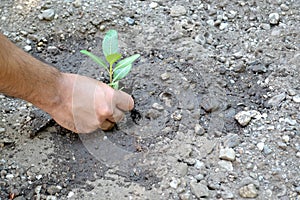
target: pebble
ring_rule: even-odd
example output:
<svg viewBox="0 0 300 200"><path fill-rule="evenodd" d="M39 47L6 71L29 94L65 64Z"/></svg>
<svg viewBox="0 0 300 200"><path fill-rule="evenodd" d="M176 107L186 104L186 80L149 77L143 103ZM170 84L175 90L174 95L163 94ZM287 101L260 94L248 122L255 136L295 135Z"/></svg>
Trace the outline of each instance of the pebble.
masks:
<svg viewBox="0 0 300 200"><path fill-rule="evenodd" d="M176 189L177 189L180 183L180 180L173 177L172 176L172 181L170 183L170 187Z"/></svg>
<svg viewBox="0 0 300 200"><path fill-rule="evenodd" d="M296 103L300 103L300 95L298 94L294 96L293 97L293 101Z"/></svg>
<svg viewBox="0 0 300 200"><path fill-rule="evenodd" d="M32 50L32 47L30 45L26 45L24 48L25 51L28 52Z"/></svg>
<svg viewBox="0 0 300 200"><path fill-rule="evenodd" d="M280 7L282 11L288 11L289 9L289 7L285 4L281 4Z"/></svg>
<svg viewBox="0 0 300 200"><path fill-rule="evenodd" d="M290 139L291 138L287 135L283 135L285 136L282 136L283 141L286 143L288 143Z"/></svg>
<svg viewBox="0 0 300 200"><path fill-rule="evenodd" d="M184 6L179 5L175 5L171 7L170 14L172 17L177 17L185 15L187 11L186 10Z"/></svg>
<svg viewBox="0 0 300 200"><path fill-rule="evenodd" d="M200 34L199 34L195 36L195 42L199 44L204 45L206 43L206 39L204 35Z"/></svg>
<svg viewBox="0 0 300 200"><path fill-rule="evenodd" d="M220 148L219 158L224 160L233 161L235 160L235 151L231 148L222 148L221 150Z"/></svg>
<svg viewBox="0 0 300 200"><path fill-rule="evenodd" d="M82 0L76 0L73 2L73 6L76 8L78 8L82 6Z"/></svg>
<svg viewBox="0 0 300 200"><path fill-rule="evenodd" d="M265 102L264 106L268 108L270 107L274 107L279 106L279 105L286 97L286 95L284 91L283 93L281 93L277 95L276 95L271 98L266 102Z"/></svg>
<svg viewBox="0 0 300 200"><path fill-rule="evenodd" d="M230 148L232 148L238 146L241 142L241 141L240 137L236 134L229 134L231 135L227 135L224 140L223 143L224 146Z"/></svg>
<svg viewBox="0 0 300 200"><path fill-rule="evenodd" d="M184 193L179 195L180 196L180 200L190 200L191 198L191 196L189 192Z"/></svg>
<svg viewBox="0 0 300 200"><path fill-rule="evenodd" d="M59 192L61 192L59 191L63 188L61 186L57 186L51 185L53 186L49 186L47 189L47 192L51 195L53 195Z"/></svg>
<svg viewBox="0 0 300 200"><path fill-rule="evenodd" d="M256 145L261 152L264 148L264 143L262 142L258 142L260 143L256 143L258 144Z"/></svg>
<svg viewBox="0 0 300 200"><path fill-rule="evenodd" d="M55 14L55 10L53 9L47 9L43 11L42 14L38 15L38 18L41 20L46 20L50 21L54 19Z"/></svg>
<svg viewBox="0 0 300 200"><path fill-rule="evenodd" d="M67 196L67 198L70 198L74 196L76 194L74 192L70 191Z"/></svg>
<svg viewBox="0 0 300 200"><path fill-rule="evenodd" d="M158 7L158 3L154 2L151 2L149 5L150 8L153 9Z"/></svg>
<svg viewBox="0 0 300 200"><path fill-rule="evenodd" d="M300 151L296 153L296 157L300 158Z"/></svg>
<svg viewBox="0 0 300 200"><path fill-rule="evenodd" d="M135 20L129 17L125 17L125 21L130 25L134 25L135 24Z"/></svg>
<svg viewBox="0 0 300 200"><path fill-rule="evenodd" d="M0 95L0 99L4 99L5 97L5 95L1 94Z"/></svg>
<svg viewBox="0 0 300 200"><path fill-rule="evenodd" d="M265 155L267 155L273 152L272 151L272 150L269 146L265 145L263 151Z"/></svg>
<svg viewBox="0 0 300 200"><path fill-rule="evenodd" d="M162 75L161 73L161 79L164 80L164 81L169 79L170 77L171 76L167 73L163 73Z"/></svg>
<svg viewBox="0 0 300 200"><path fill-rule="evenodd" d="M219 27L220 30L223 30L227 28L228 27L228 23L224 22L222 22Z"/></svg>
<svg viewBox="0 0 300 200"><path fill-rule="evenodd" d="M196 134L201 136L204 135L205 131L205 130L200 124L196 124L194 130Z"/></svg>
<svg viewBox="0 0 300 200"><path fill-rule="evenodd" d="M0 127L0 133L4 133L6 130L5 128Z"/></svg>
<svg viewBox="0 0 300 200"><path fill-rule="evenodd" d="M235 115L235 119L237 120L240 125L244 126L248 125L252 118L256 117L257 116L261 114L257 111L255 110L250 110L248 111L241 111Z"/></svg>
<svg viewBox="0 0 300 200"><path fill-rule="evenodd" d="M205 168L205 163L201 161L197 160L196 159L194 166L195 168L200 170Z"/></svg>
<svg viewBox="0 0 300 200"><path fill-rule="evenodd" d="M146 114L145 117L152 120L155 119L157 119L160 115L161 117L161 112L160 112L157 110L153 109L149 109Z"/></svg>
<svg viewBox="0 0 300 200"><path fill-rule="evenodd" d="M279 23L280 17L278 13L271 13L269 16L269 22L271 25L275 25Z"/></svg>
<svg viewBox="0 0 300 200"><path fill-rule="evenodd" d="M203 184L199 183L198 183L195 181L191 181L191 183L190 184L192 193L198 198L208 197L209 195L209 191L207 186Z"/></svg>
<svg viewBox="0 0 300 200"><path fill-rule="evenodd" d="M241 197L246 198L254 198L258 196L258 192L254 184L251 184L244 186L239 189L239 193Z"/></svg>
<svg viewBox="0 0 300 200"><path fill-rule="evenodd" d="M231 162L230 161L220 160L219 162L218 160L218 165L222 168L228 171L233 171L233 166Z"/></svg>
<svg viewBox="0 0 300 200"><path fill-rule="evenodd" d="M155 109L159 111L163 111L164 109L164 107L158 103L153 103L152 108Z"/></svg>

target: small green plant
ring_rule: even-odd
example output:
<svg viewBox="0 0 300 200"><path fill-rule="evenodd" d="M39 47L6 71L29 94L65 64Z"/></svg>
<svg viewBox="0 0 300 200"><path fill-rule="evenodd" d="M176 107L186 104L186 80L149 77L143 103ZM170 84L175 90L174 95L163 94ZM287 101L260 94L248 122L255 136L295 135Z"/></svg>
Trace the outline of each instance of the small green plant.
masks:
<svg viewBox="0 0 300 200"><path fill-rule="evenodd" d="M119 60L123 57L122 56L119 52L118 41L118 34L116 30L109 30L106 34L102 42L102 50L104 55L107 62L104 61L104 60L90 52L86 50L81 50L80 52L88 56L107 71L109 75L109 84L112 88L117 89L119 89L119 80L123 79L130 71L132 67L132 63L138 58L141 56L138 54L133 55L122 60Z"/></svg>

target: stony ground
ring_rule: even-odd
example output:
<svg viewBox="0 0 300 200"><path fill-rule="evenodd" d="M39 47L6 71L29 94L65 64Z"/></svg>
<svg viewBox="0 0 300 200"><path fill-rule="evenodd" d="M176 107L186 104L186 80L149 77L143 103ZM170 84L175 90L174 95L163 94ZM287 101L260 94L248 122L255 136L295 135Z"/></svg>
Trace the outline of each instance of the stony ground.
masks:
<svg viewBox="0 0 300 200"><path fill-rule="evenodd" d="M135 97L137 109L143 118L136 124L127 116L126 120L118 125L119 129L105 133L99 130L88 135L76 135L56 125L47 114L42 112L29 103L0 94L0 199L183 199L300 199L300 82L300 27L300 2L296 0L202 1L165 1L161 0L145 1L68 0L60 1L44 1L0 0L1 31L16 44L32 55L49 63L63 71L83 74L103 81L101 70L78 51L88 49L98 54L102 53L100 45L106 30L114 29L119 32L121 50L125 56L140 52L142 56L133 68L131 75L123 82L125 89Z"/></svg>

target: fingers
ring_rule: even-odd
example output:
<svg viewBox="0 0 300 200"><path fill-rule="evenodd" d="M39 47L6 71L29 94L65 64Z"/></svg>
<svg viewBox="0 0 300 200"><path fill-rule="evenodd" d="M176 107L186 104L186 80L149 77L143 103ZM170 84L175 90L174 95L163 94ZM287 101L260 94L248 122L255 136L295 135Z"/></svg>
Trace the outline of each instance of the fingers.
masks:
<svg viewBox="0 0 300 200"><path fill-rule="evenodd" d="M121 121L124 117L124 112L120 110L117 108L115 108L113 114L113 116L107 118L107 120L111 121L112 122L117 122Z"/></svg>
<svg viewBox="0 0 300 200"><path fill-rule="evenodd" d="M114 102L117 107L118 108L123 111L128 111L133 109L134 107L134 101L132 97L128 94L122 91L115 91L113 99Z"/></svg>

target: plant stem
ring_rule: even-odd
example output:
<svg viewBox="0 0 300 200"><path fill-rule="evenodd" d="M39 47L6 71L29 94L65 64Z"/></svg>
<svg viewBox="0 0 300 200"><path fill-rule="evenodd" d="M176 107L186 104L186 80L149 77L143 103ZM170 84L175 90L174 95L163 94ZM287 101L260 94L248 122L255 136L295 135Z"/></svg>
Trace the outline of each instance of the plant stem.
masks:
<svg viewBox="0 0 300 200"><path fill-rule="evenodd" d="M112 67L113 67L111 63L110 65L109 75L110 77L110 83L112 83L112 82L113 78L112 80L113 72Z"/></svg>

